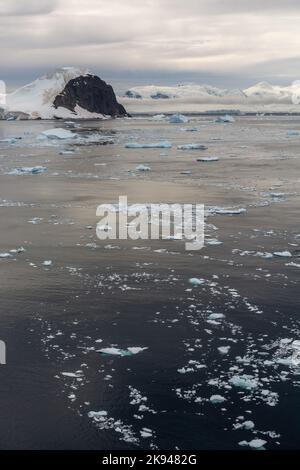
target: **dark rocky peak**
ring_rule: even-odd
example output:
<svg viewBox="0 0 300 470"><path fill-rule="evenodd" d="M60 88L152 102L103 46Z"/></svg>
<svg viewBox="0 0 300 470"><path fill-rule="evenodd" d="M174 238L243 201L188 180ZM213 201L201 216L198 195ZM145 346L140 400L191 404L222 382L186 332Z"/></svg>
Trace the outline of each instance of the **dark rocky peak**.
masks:
<svg viewBox="0 0 300 470"><path fill-rule="evenodd" d="M55 108L63 107L71 111L75 111L76 105L92 113L107 115L114 117L121 117L127 115L125 108L117 101L114 91L111 85L108 84L95 75L89 74L79 76L69 81L62 92L58 95L56 97L53 103Z"/></svg>

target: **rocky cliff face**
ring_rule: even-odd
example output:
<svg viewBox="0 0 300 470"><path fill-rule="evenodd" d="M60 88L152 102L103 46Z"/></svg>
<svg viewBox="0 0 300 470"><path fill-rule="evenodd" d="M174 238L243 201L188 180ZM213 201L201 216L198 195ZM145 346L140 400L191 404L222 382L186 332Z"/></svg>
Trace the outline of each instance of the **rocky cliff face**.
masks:
<svg viewBox="0 0 300 470"><path fill-rule="evenodd" d="M53 104L56 109L62 107L72 111L78 106L92 113L108 115L115 117L119 117L127 115L125 108L120 104L118 103L112 87L95 75L88 74L79 76L69 81L62 92L55 97Z"/></svg>

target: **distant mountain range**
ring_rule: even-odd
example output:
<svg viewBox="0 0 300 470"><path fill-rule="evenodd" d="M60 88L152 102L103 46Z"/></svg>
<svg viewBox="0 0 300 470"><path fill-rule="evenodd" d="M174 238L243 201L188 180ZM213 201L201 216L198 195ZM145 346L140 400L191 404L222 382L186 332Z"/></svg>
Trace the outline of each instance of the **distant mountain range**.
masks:
<svg viewBox="0 0 300 470"><path fill-rule="evenodd" d="M119 117L127 115L125 108L118 102L112 87L96 76L78 68L70 67L63 67L51 73L41 77L31 83L20 88L6 96L6 104L0 108L0 118L9 119L23 118L28 119L51 119L55 118L74 119L85 119L104 118L108 116ZM290 86L274 86L266 82L262 82L244 90L236 89L223 89L207 85L189 84L174 86L138 86L128 89L123 97L119 97L119 101L130 106L135 103L132 109L136 110L139 103L147 105L147 111L151 110L151 104L156 103L156 110L161 105L169 103L179 107L185 103L197 111L197 105L220 106L228 109L228 105L234 105L235 109L241 108L248 110L261 108L262 112L264 106L273 107L290 105L297 113L300 100L300 82L295 82Z"/></svg>
<svg viewBox="0 0 300 470"><path fill-rule="evenodd" d="M300 81L290 86L283 87L281 86L274 86L266 82L261 82L249 88L243 90L237 89L223 89L205 85L190 84L174 86L139 86L131 88L125 93L125 98L135 99L152 100L175 99L187 100L189 101L194 100L200 103L208 103L213 102L239 104L273 104L292 104L297 105L300 101Z"/></svg>

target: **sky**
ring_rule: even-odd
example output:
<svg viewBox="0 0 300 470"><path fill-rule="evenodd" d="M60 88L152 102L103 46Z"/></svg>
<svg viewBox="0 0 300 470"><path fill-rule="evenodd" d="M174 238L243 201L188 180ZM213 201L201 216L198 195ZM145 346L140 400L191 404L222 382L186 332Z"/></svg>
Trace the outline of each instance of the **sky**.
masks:
<svg viewBox="0 0 300 470"><path fill-rule="evenodd" d="M87 68L107 80L134 85L143 83L172 84L187 82L205 83L227 87L247 87L259 81L268 81L274 84L288 84L300 78L300 0L70 0L0 0L0 79L5 80L9 87L24 84L42 74L62 66L73 66Z"/></svg>

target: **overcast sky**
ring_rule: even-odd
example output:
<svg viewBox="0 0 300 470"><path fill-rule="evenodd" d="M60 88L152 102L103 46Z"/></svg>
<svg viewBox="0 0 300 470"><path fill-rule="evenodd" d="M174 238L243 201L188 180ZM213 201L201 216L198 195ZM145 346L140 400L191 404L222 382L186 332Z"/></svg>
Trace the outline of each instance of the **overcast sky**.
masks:
<svg viewBox="0 0 300 470"><path fill-rule="evenodd" d="M140 82L173 83L180 81L203 82L227 86L246 86L260 80L286 84L300 78L300 0L0 0L0 17L1 59L0 78L14 84L24 83L40 74L64 65L87 67L105 79L126 79L134 85Z"/></svg>

